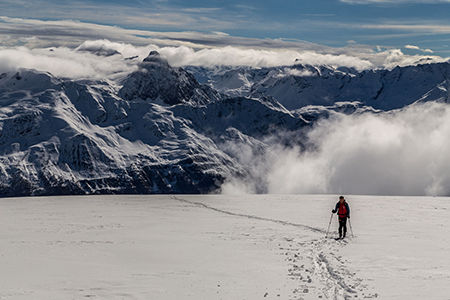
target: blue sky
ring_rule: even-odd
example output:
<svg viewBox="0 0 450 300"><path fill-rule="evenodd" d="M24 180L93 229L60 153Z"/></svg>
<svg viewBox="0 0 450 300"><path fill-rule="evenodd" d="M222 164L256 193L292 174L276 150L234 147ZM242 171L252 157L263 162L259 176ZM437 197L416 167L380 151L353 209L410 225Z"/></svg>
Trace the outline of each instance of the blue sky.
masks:
<svg viewBox="0 0 450 300"><path fill-rule="evenodd" d="M92 24L115 26L125 29L158 32L183 32L190 31L208 33L213 32L217 35L266 40L302 41L330 47L344 47L348 45L366 45L370 47L393 48L401 49L405 54L431 54L445 57L450 56L450 0L306 0L242 0L238 1L198 0L133 0L129 1L107 0L60 1L52 0L0 0L0 16L16 19L51 21L69 20ZM34 35L31 29L21 33L7 28L2 28L5 24L0 21L0 33L5 36L24 35ZM48 35L57 34L46 28Z"/></svg>

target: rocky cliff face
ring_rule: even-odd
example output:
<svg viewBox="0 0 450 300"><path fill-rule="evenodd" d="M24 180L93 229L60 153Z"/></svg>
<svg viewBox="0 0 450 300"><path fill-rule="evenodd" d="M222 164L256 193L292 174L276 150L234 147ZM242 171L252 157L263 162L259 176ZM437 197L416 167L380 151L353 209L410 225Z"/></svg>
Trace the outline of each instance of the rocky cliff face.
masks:
<svg viewBox="0 0 450 300"><path fill-rule="evenodd" d="M140 64L139 69L117 83L105 81L75 81L58 79L48 73L25 69L13 74L0 73L0 196L114 193L207 193L220 191L222 183L229 177L246 177L257 162L244 161L238 152L245 149L257 154L266 152L268 139L289 146L306 146L302 131L319 119L338 113L350 114L399 108L417 101L448 101L448 64L437 64L358 73L353 70L295 65L291 67L260 69L228 69L222 73L207 72L198 68L188 72L182 68L173 68L157 52L153 52ZM194 75L202 78L205 84L199 83Z"/></svg>

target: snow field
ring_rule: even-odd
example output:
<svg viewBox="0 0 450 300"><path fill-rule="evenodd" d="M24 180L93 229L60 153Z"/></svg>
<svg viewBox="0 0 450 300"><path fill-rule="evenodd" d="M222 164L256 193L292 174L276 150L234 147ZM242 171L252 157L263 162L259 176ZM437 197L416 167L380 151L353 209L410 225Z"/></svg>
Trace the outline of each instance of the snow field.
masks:
<svg viewBox="0 0 450 300"><path fill-rule="evenodd" d="M450 249L448 233L449 198L433 198L346 196L352 211L351 224L355 236L339 242L325 236L332 209L339 195L238 195L117 196L85 196L6 198L0 200L0 265L3 271L0 276L0 299L157 299L161 300L218 299L361 299L369 298L390 299L449 299L450 262L447 257ZM333 216L329 237L336 236L337 222Z"/></svg>

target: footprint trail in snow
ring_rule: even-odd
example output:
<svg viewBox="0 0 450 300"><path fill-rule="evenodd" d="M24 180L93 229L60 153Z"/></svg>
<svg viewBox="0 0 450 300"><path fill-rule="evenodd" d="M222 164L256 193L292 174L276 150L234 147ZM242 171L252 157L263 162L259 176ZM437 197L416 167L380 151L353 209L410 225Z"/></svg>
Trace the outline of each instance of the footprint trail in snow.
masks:
<svg viewBox="0 0 450 300"><path fill-rule="evenodd" d="M305 230L294 237L287 237L282 234L270 239L271 243L276 243L277 250L277 254L285 256L286 268L286 276L288 279L296 282L288 298L283 295L271 295L267 293L262 296L268 299L272 297L279 299L281 298L293 300L310 299L333 299L337 300L377 298L377 294L368 292L369 288L357 274L350 271L346 264L346 260L339 253L342 248L352 242L352 239L340 241L324 237L326 231L322 229L277 219L273 219L250 214L238 213L208 205L204 203L189 200L174 196L173 199L180 201L189 205L200 207L219 213L241 218L245 218L272 223L284 226L293 226Z"/></svg>

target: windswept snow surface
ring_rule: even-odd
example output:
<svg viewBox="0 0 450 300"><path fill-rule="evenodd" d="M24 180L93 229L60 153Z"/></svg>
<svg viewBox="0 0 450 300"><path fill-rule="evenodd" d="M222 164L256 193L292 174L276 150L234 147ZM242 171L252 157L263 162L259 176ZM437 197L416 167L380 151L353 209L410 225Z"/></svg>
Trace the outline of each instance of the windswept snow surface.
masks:
<svg viewBox="0 0 450 300"><path fill-rule="evenodd" d="M338 195L290 196L261 195L241 196L210 195L135 196L81 196L14 198L1 198L0 221L0 299L157 299L161 300L276 299L450 299L450 259L450 239L448 235L450 198L425 198L397 197L347 196L352 212L351 224L354 236L349 231L349 238L343 241L335 241L337 223L334 215L330 228L329 239L325 237L331 214Z"/></svg>

